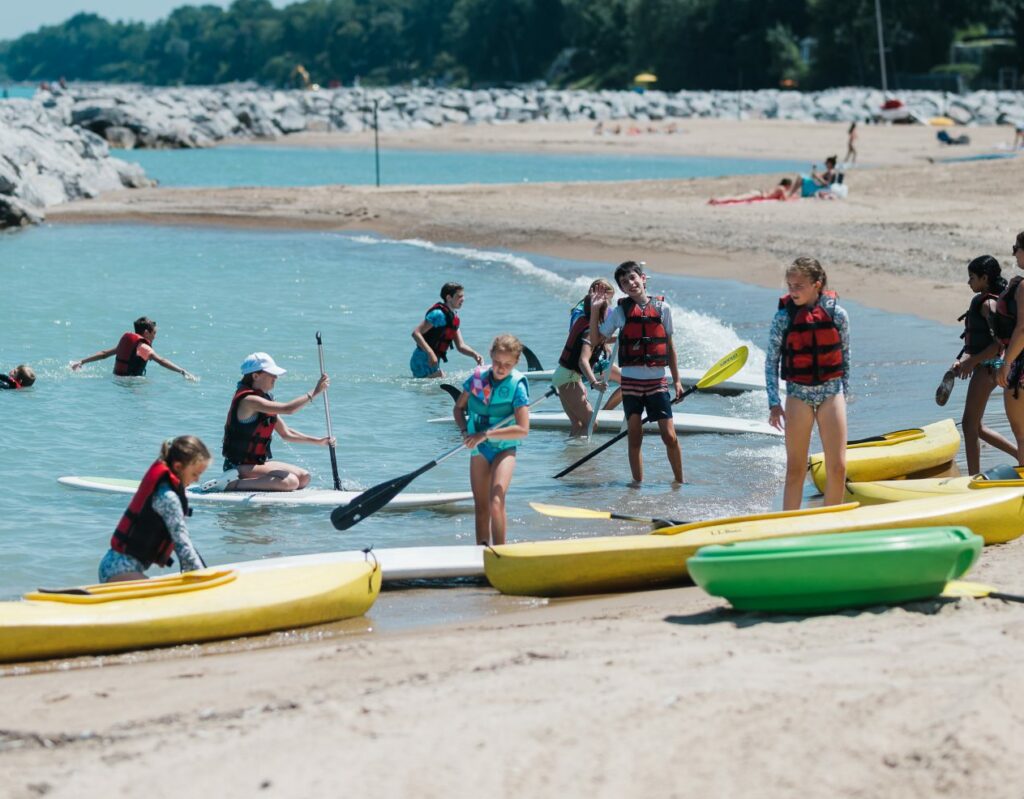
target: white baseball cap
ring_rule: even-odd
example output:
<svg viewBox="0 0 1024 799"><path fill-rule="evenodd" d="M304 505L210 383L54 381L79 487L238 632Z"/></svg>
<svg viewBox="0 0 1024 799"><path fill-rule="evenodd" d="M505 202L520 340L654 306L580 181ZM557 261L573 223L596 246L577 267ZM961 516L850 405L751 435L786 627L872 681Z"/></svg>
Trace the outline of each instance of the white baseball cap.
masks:
<svg viewBox="0 0 1024 799"><path fill-rule="evenodd" d="M241 364L241 374L244 375L263 371L275 376L279 376L285 374L286 370L278 366L270 355L264 352L256 352L247 356Z"/></svg>

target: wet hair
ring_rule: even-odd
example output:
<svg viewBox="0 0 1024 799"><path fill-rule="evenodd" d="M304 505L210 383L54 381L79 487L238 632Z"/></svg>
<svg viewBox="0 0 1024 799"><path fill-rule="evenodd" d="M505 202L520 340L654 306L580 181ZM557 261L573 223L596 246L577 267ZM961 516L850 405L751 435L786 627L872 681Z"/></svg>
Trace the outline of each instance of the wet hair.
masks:
<svg viewBox="0 0 1024 799"><path fill-rule="evenodd" d="M461 284L454 282L447 282L441 287L440 294L442 302L447 302L448 298L465 289Z"/></svg>
<svg viewBox="0 0 1024 799"><path fill-rule="evenodd" d="M33 385L36 379L36 375L33 369L29 366L25 364L20 364L14 368L10 374L23 387L28 387Z"/></svg>
<svg viewBox="0 0 1024 799"><path fill-rule="evenodd" d="M627 261L620 264L616 269L614 275L614 279L617 286L621 287L621 279L634 272L642 276L644 275L641 263L634 261Z"/></svg>
<svg viewBox="0 0 1024 799"><path fill-rule="evenodd" d="M519 339L513 335L509 334L500 334L493 340L490 351L491 355L495 354L496 352L507 353L515 356L517 360L521 356L523 349L523 345Z"/></svg>
<svg viewBox="0 0 1024 799"><path fill-rule="evenodd" d="M156 330L156 322L143 315L134 321L134 330L137 335L141 335L146 332L150 332Z"/></svg>
<svg viewBox="0 0 1024 799"><path fill-rule="evenodd" d="M779 183L779 185L788 188L792 185L792 180L789 178L782 178Z"/></svg>
<svg viewBox="0 0 1024 799"><path fill-rule="evenodd" d="M591 294L598 288L602 288L607 292L614 293L615 289L611 282L603 278L597 278L589 286L587 295L583 298L583 312L585 316L589 317L592 309Z"/></svg>
<svg viewBox="0 0 1024 799"><path fill-rule="evenodd" d="M211 455L205 444L197 436L187 435L167 440L163 443L159 458L170 466L176 462L184 466L189 466L200 461L207 461L211 460Z"/></svg>
<svg viewBox="0 0 1024 799"><path fill-rule="evenodd" d="M827 286L827 275L817 259L812 257L803 256L795 259L791 266L787 269L785 274L787 278L791 275L796 274L800 274L809 279L812 283L821 282L820 291L824 291Z"/></svg>
<svg viewBox="0 0 1024 799"><path fill-rule="evenodd" d="M990 255L982 255L972 260L967 267L969 273L987 278L988 292L995 294L1001 294L1008 282L1001 276L1001 267L997 259Z"/></svg>

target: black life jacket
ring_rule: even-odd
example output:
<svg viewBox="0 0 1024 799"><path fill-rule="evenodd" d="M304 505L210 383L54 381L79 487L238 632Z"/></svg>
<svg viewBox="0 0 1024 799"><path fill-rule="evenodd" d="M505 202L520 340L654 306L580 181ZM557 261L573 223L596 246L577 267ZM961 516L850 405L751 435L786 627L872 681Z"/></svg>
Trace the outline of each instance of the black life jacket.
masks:
<svg viewBox="0 0 1024 799"><path fill-rule="evenodd" d="M15 390L22 388L21 383L9 375L0 373L0 390L7 389Z"/></svg>
<svg viewBox="0 0 1024 799"><path fill-rule="evenodd" d="M841 337L833 319L838 296L834 291L823 291L814 305L797 306L789 294L779 298L779 309L786 309L789 321L783 340L781 367L781 376L784 380L805 385L819 385L827 381L843 376Z"/></svg>
<svg viewBox="0 0 1024 799"><path fill-rule="evenodd" d="M668 335L662 319L660 304L665 297L649 297L649 303L642 308L629 297L621 298L617 304L624 309L625 322L619 333L618 361L620 366L633 366L664 367L668 365Z"/></svg>
<svg viewBox="0 0 1024 799"><path fill-rule="evenodd" d="M998 295L986 292L976 293L972 299L967 311L959 317L958 321L964 322L965 329L961 336L964 341L963 352L970 356L981 352L993 342L994 338L989 326L990 322L983 316L982 309L985 302L992 299L998 300Z"/></svg>
<svg viewBox="0 0 1024 799"><path fill-rule="evenodd" d="M121 376L141 376L145 374L148 361L138 356L137 351L140 345L148 343L141 335L131 332L125 332L121 338L117 346L113 371L114 375Z"/></svg>
<svg viewBox="0 0 1024 799"><path fill-rule="evenodd" d="M423 336L428 345L441 361L447 362L447 352L455 338L460 325L460 319L451 308L441 301L431 306L426 313L425 317L435 310L441 310L445 316L445 325L440 327L431 327Z"/></svg>
<svg viewBox="0 0 1024 799"><path fill-rule="evenodd" d="M580 373L580 359L584 341L589 336L590 320L588 316L581 316L573 323L558 361L561 366L573 372ZM593 347L591 356L588 360L592 368L601 359L602 351L601 347Z"/></svg>
<svg viewBox="0 0 1024 799"><path fill-rule="evenodd" d="M255 420L243 423L236 418L239 402L247 396L252 395L269 398L264 392L240 384L231 402L224 430L222 453L226 459L237 465L250 464L262 464L272 457L270 443L278 416L257 412Z"/></svg>
<svg viewBox="0 0 1024 799"><path fill-rule="evenodd" d="M1004 290L999 296L996 307L996 314L993 320L996 337L1004 347L1008 345L1017 323L1017 303L1015 294L1018 287L1024 278L1019 275L1011 279Z"/></svg>
<svg viewBox="0 0 1024 799"><path fill-rule="evenodd" d="M174 548L173 541L163 519L152 507L152 501L156 491L164 480L168 482L181 501L183 511L186 516L191 516L184 486L165 461L159 459L149 467L129 505L118 524L109 545L116 551L134 557L147 567L155 563L161 566L171 565Z"/></svg>

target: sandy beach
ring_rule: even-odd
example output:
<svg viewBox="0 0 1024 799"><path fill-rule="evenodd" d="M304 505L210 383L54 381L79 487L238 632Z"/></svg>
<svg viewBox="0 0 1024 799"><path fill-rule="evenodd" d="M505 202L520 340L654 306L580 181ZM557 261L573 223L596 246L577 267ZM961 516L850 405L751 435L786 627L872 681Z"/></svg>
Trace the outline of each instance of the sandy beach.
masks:
<svg viewBox="0 0 1024 799"><path fill-rule="evenodd" d="M809 618L736 613L693 586L646 593L533 603L488 618L409 631L368 632L361 621L332 636L247 652L185 647L166 656L87 661L45 672L4 667L0 681L0 795L15 797L164 796L207 790L222 796L317 796L363 791L385 796L667 796L1019 797L1024 780L1024 701L1015 668L1024 656L1024 606L993 600L938 600ZM971 129L972 147L938 149L931 128L866 127L859 142L863 165L847 172L850 198L711 208L708 197L772 186L771 176L706 180L497 186L154 189L117 192L50 210L52 224L126 221L365 231L598 261L645 259L653 270L780 286L783 266L803 253L820 257L841 297L954 324L969 299L964 268L969 258L991 251L1008 267L1010 246L1022 223L1013 187L1024 174L1024 159L933 165L924 158L987 152L1008 140L1006 128ZM491 126L388 136L385 147L623 151L822 160L845 151L845 126L749 121L693 120L679 133L597 138L589 125ZM1024 594L1024 542L987 548L970 578ZM283 140L281 146L352 146L368 139L317 134ZM484 587L450 591L451 603L467 602Z"/></svg>

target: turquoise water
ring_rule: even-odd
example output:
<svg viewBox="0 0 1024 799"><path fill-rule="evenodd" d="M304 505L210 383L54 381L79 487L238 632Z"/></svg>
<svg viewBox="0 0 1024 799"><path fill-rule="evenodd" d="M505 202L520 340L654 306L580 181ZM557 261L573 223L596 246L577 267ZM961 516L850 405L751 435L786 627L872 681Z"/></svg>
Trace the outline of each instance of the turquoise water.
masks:
<svg viewBox="0 0 1024 799"><path fill-rule="evenodd" d="M0 90L0 96L3 96L3 90L8 98L31 98L35 95L37 88L34 86L14 85L5 85Z"/></svg>
<svg viewBox="0 0 1024 799"><path fill-rule="evenodd" d="M740 174L783 174L796 172L807 165L796 162L746 159L558 154L445 152L383 149L381 156L381 181L382 185L545 182L560 181L592 181L707 177ZM138 150L117 152L118 157L141 164L149 176L166 186L300 186L332 184L374 184L375 166L373 149L332 149L250 146L226 146L199 150Z"/></svg>
<svg viewBox="0 0 1024 799"><path fill-rule="evenodd" d="M347 487L365 487L420 466L456 443L452 426L426 425L426 418L450 414L450 400L432 382L409 379L410 332L446 280L458 280L467 287L462 328L469 343L483 351L498 332L514 331L551 366L565 339L569 307L582 295L592 276L611 274L611 266L323 233L124 226L46 226L0 238L0 270L9 308L0 318L0 366L32 363L40 378L30 391L0 392L0 407L8 429L0 466L0 596L11 597L31 586L91 582L126 498L67 489L55 483L60 474L140 477L166 437L192 432L218 451L224 418L242 358L253 350L268 350L288 372L278 383L278 397L288 399L311 389L318 373L314 331L323 333L342 476ZM612 449L561 482L550 477L585 451L556 433L536 431L522 449L509 501L509 538L521 540L642 530L619 522L576 524L537 515L527 505L530 500L692 520L777 506L784 456L779 439L704 435L682 440L688 484L674 490L658 439L649 437L645 446L648 482L641 490L629 487L625 448ZM945 410L933 405L934 386L959 346L955 328L846 304L853 320L855 365L850 433L859 436L960 415L963 390L959 387ZM209 564L356 547L472 543L472 516L432 511L374 515L344 534L334 530L324 509L198 509L190 524L194 538ZM777 293L736 283L654 275L649 286L676 305L676 339L683 366L705 367L741 343L751 344L754 371L763 364L763 343ZM66 363L114 344L133 319L146 313L159 323L156 351L202 377L195 385L153 364L146 379L115 381L109 360L70 373ZM730 398L695 395L685 401L685 410L753 418L768 415L763 393ZM468 458L460 454L413 482L413 490L468 490ZM327 449L275 442L276 457L308 467L319 487L331 484ZM312 435L325 434L323 407L318 403L289 418L289 424ZM455 353L450 364L462 379L471 361Z"/></svg>

